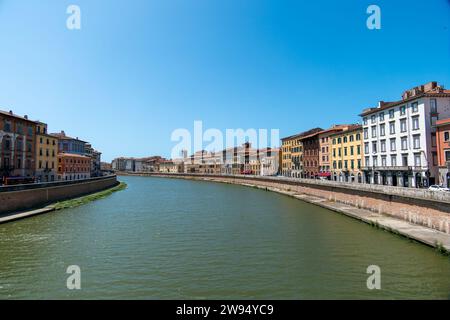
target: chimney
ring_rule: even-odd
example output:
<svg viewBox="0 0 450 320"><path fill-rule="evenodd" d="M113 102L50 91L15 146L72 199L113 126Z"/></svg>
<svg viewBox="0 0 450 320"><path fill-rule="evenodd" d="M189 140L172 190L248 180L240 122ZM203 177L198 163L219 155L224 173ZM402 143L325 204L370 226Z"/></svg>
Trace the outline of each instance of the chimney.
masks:
<svg viewBox="0 0 450 320"><path fill-rule="evenodd" d="M27 119L28 121L28 115L26 115L25 114L24 119Z"/></svg>
<svg viewBox="0 0 450 320"><path fill-rule="evenodd" d="M380 108L386 103L383 101L379 101L378 106L378 108Z"/></svg>
<svg viewBox="0 0 450 320"><path fill-rule="evenodd" d="M13 115L13 111L11 109L9 112L10 115Z"/></svg>

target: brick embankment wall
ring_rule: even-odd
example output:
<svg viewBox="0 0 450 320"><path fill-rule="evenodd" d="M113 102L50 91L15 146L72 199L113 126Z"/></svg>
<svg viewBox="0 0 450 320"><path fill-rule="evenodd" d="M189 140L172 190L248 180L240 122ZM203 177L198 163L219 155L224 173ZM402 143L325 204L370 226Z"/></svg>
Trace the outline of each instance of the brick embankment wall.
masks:
<svg viewBox="0 0 450 320"><path fill-rule="evenodd" d="M199 175L187 174L152 174L160 176L199 180L204 180L237 184L252 185L313 196L335 202L344 203L351 206L376 212L407 221L413 224L420 225L450 234L450 203L445 199L439 200L442 196L432 196L427 198L428 193L424 193L424 197L417 196L417 190L411 190L411 196L408 190L398 190L394 196L387 188L385 192L378 190L371 191L367 186L356 184L352 186L347 185L340 187L338 183L333 184L307 181L302 182L300 181L259 177Z"/></svg>
<svg viewBox="0 0 450 320"><path fill-rule="evenodd" d="M48 183L40 187L36 187L36 185L25 186L20 188L22 190L14 191L0 191L0 214L16 212L42 207L52 203L77 197L101 191L115 186L119 184L115 175L106 177L89 179L75 183L66 184L62 183Z"/></svg>

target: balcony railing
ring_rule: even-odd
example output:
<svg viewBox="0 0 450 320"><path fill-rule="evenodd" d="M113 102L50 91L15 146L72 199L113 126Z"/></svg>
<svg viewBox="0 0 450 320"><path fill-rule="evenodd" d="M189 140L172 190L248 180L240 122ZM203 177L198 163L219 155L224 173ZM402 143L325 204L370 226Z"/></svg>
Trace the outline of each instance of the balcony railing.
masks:
<svg viewBox="0 0 450 320"><path fill-rule="evenodd" d="M363 169L361 170L366 171L412 171L424 170L422 167L418 166L366 166L361 168Z"/></svg>

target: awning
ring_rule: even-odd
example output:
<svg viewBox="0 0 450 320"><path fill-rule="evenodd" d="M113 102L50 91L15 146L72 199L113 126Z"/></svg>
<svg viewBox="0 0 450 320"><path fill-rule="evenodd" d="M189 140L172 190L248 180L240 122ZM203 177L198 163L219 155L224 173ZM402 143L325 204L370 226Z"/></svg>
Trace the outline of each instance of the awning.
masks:
<svg viewBox="0 0 450 320"><path fill-rule="evenodd" d="M319 175L321 177L327 177L331 176L331 173L329 172L320 172Z"/></svg>

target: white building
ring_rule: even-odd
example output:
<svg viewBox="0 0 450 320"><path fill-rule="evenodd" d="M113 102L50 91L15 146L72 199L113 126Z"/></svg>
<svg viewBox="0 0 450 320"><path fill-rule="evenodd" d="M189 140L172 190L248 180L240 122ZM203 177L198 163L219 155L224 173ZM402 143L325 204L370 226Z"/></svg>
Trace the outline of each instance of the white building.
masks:
<svg viewBox="0 0 450 320"><path fill-rule="evenodd" d="M438 166L436 142L436 121L440 118L450 118L450 90L445 90L435 82L431 82L406 91L402 94L402 100L394 102L380 102L378 107L364 110L362 114L363 124L364 179L366 183L413 187L425 187L436 182L438 175Z"/></svg>

